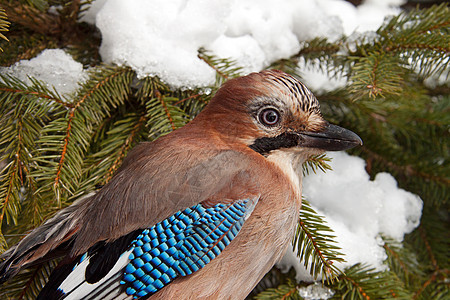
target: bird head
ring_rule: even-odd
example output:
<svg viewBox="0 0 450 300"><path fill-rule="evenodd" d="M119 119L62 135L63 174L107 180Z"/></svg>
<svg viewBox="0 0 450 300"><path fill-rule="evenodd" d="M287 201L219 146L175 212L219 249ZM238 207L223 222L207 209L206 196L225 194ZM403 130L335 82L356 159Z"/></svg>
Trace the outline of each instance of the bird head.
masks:
<svg viewBox="0 0 450 300"><path fill-rule="evenodd" d="M322 117L319 102L309 89L296 78L283 72L275 70L266 70L261 72L229 80L218 91L204 111L204 116L208 116L208 120L220 135L235 142L243 143L260 154L266 156L277 150L305 153L305 157L325 151L336 151L348 149L362 144L362 140L354 132L329 123Z"/></svg>

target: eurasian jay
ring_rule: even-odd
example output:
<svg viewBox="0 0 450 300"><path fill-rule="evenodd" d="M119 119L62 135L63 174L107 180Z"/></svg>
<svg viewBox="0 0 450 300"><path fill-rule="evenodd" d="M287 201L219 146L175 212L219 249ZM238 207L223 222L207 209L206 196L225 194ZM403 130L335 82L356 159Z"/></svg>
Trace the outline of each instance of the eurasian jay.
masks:
<svg viewBox="0 0 450 300"><path fill-rule="evenodd" d="M311 91L295 78L280 71L270 70L230 80L221 87L203 111L189 124L153 142L140 144L131 151L113 178L95 194L87 196L61 211L32 232L1 256L0 279L3 283L22 269L59 257L63 257L39 295L43 299L244 299L261 279L283 255L291 241L298 219L301 202L301 173L298 169L310 156L327 151L343 150L362 144L361 139L353 132L328 123L321 115L319 103Z"/></svg>

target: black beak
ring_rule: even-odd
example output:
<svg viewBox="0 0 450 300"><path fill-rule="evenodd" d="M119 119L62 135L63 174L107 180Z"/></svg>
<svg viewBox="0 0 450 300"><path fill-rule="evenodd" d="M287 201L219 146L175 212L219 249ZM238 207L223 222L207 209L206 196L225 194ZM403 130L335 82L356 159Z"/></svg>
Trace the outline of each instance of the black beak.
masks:
<svg viewBox="0 0 450 300"><path fill-rule="evenodd" d="M351 131L341 127L332 124L328 124L322 131L318 132L301 132L299 135L300 138L298 146L312 148L322 149L328 151L337 151L349 149L363 144L362 140L358 135Z"/></svg>

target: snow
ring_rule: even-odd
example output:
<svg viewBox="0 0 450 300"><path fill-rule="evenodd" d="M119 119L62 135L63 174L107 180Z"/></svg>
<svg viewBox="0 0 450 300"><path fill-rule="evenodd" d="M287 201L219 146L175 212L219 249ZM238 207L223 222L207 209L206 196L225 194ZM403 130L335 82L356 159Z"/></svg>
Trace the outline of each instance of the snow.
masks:
<svg viewBox="0 0 450 300"><path fill-rule="evenodd" d="M382 271L386 266L382 263L386 258L381 235L402 242L404 234L409 233L419 225L423 203L419 197L398 187L395 179L389 173L379 173L372 181L365 169L364 160L358 157L351 156L344 152L331 152L326 155L332 158L331 166L333 170L325 173L320 172L306 176L303 181L303 195L317 212L324 217L328 224L335 232L337 243L345 254L346 263L336 263L336 266L342 269L360 262L368 264ZM287 269L293 265L298 270L297 275L299 280L311 281L312 279L299 262L294 253L290 249L279 265L282 269Z"/></svg>
<svg viewBox="0 0 450 300"><path fill-rule="evenodd" d="M319 8L329 16L338 16L341 21L346 35L349 35L356 31L361 32L377 30L387 15L397 15L400 11L399 6L405 3L407 1L399 0L367 0L361 5L357 7L354 6L348 2L339 0L318 0Z"/></svg>
<svg viewBox="0 0 450 300"><path fill-rule="evenodd" d="M243 75L265 68L278 59L290 57L299 51L302 41L322 36L334 41L343 35L378 29L386 15L398 14L402 0L365 1L362 5L356 7L342 0L234 0L174 0L170 1L158 0L96 0L81 20L96 25L102 34L101 56L104 62L129 66L135 70L139 77L156 75L175 88L202 87L212 85L215 81L215 72L208 64L198 58L198 49L203 48L222 58L229 58L241 66ZM323 78L315 69L307 73L307 84L316 82L315 77ZM325 84L327 90L334 87ZM338 86L343 84L341 79Z"/></svg>
<svg viewBox="0 0 450 300"><path fill-rule="evenodd" d="M334 40L345 34L356 39L367 31L375 31L386 16L398 13L403 0L367 0L357 8L342 0L236 0L96 0L80 20L96 25L102 36L100 53L104 62L128 66L134 69L139 77L156 75L175 88L206 87L215 83L215 71L205 62L198 57L198 49L203 48L220 57L233 59L242 68L242 74L259 71L279 59L289 57L298 52L303 42L319 36ZM373 181L365 171L363 160L343 153L331 153L333 171L304 178L304 194L316 210L324 216L337 235L336 239L345 254L346 263L338 267L349 266L358 262L367 263L379 269L384 268L383 261L386 257L380 234L401 241L405 233L410 232L418 225L421 213L422 203L417 196L398 188L393 177L385 173L379 173ZM21 61L9 68L1 68L0 73L11 75L28 82L27 76L35 77L65 95L72 94L86 77L82 65L61 49L47 49L35 58ZM306 68L305 62L300 60L298 67L306 85L318 92L336 89L345 84L345 78L330 79L328 75L315 68ZM288 252L281 265L296 265L300 279L310 279L293 254Z"/></svg>
<svg viewBox="0 0 450 300"><path fill-rule="evenodd" d="M127 1L119 0L109 0L103 6L96 16L96 25L102 33L102 43L100 51L103 61L132 67L140 77L151 75L156 75L174 87L182 87L187 88L198 85L203 86L212 85L215 81L215 71L207 64L198 57L198 49L211 43L226 30L224 20L228 13L231 5L227 1L197 0L188 1L176 0L172 1L158 0L131 0Z"/></svg>
<svg viewBox="0 0 450 300"><path fill-rule="evenodd" d="M315 282L315 283L305 286L298 288L298 294L305 300L322 300L329 299L334 295L334 291L326 287L321 284Z"/></svg>
<svg viewBox="0 0 450 300"><path fill-rule="evenodd" d="M242 75L265 68L278 59L290 57L299 51L302 42L320 36L335 40L344 35L350 35L368 30L376 30L386 16L398 13L403 0L367 0L361 5L356 7L342 0L230 0L96 0L87 9L80 20L96 25L103 36L100 51L103 62L128 66L134 69L141 78L147 76L158 76L174 88L206 87L214 84L216 74L212 67L198 57L198 50L203 47L218 57L231 59L242 67ZM50 74L63 74L64 69L58 66L59 61L72 68L79 68L60 53L54 52L54 58L48 53L39 57L39 61L19 62L20 67L7 72L16 72L25 79L28 67L34 64L42 64L42 71L35 70L30 73L51 85L53 79L57 88L65 93L73 91L76 80L80 78L81 71L77 70L71 84L60 82L64 77ZM327 75L316 69L306 69L301 61L298 67L304 75L305 84L317 91L330 91L345 84L345 79L338 79L330 82Z"/></svg>
<svg viewBox="0 0 450 300"><path fill-rule="evenodd" d="M68 95L75 92L79 88L79 84L87 79L87 73L83 70L83 66L81 63L77 62L67 53L60 49L46 49L37 56L29 60L22 60L16 63L12 66L8 68L0 68L0 73L6 75L11 75L29 84L31 83L28 77L32 77L44 83L47 88L51 89L55 88L58 93L64 95Z"/></svg>

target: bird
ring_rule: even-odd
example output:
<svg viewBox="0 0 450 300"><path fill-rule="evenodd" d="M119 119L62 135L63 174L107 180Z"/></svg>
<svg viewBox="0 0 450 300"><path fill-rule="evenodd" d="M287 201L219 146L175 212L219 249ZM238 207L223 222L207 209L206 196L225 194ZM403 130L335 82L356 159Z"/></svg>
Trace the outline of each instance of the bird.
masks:
<svg viewBox="0 0 450 300"><path fill-rule="evenodd" d="M0 282L5 282L21 270L60 257L60 262L52 272L37 299L244 299L264 276L283 255L290 244L297 224L301 205L302 178L301 165L312 156L328 151L339 151L362 145L360 137L352 131L327 122L321 114L319 102L310 90L295 77L278 70L264 70L228 80L220 87L205 108L188 124L154 141L141 143L132 149L110 181L94 193L81 198L32 231L17 244L2 254L0 261Z"/></svg>

